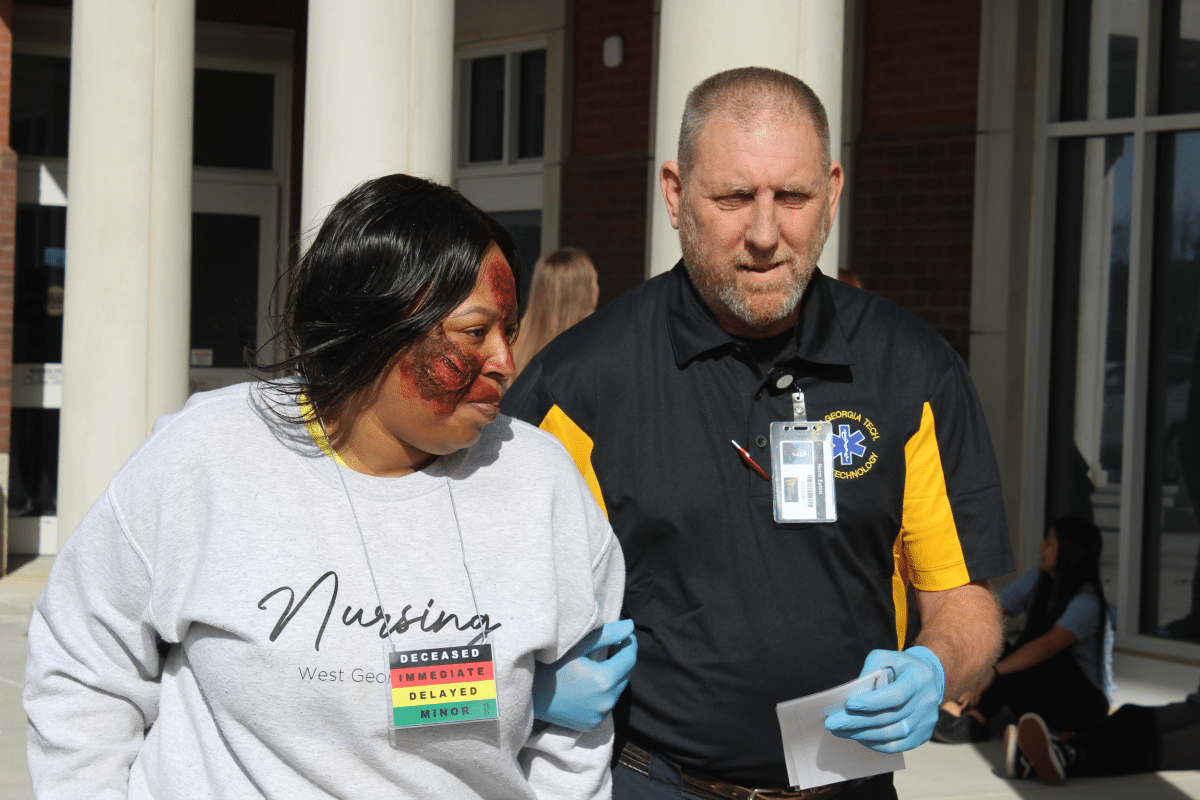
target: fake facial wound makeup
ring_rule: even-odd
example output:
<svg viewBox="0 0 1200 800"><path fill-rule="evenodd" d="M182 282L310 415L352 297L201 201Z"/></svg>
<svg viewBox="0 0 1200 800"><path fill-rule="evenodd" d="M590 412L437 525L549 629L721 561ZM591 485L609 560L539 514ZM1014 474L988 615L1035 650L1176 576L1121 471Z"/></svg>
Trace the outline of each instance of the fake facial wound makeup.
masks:
<svg viewBox="0 0 1200 800"><path fill-rule="evenodd" d="M462 403L472 403L488 417L495 418L501 396L501 388L496 380L484 377L483 371L487 360L483 340L476 346L468 345L464 348L451 339L444 323L430 332L403 357L402 369L414 377L414 384L420 398L431 404L436 413L450 415ZM450 317L448 323L464 311L479 308L487 312L498 312L500 325L515 315L517 306L515 284L511 270L499 249L493 246L485 257L476 289ZM501 357L500 368L512 365L511 351L506 351Z"/></svg>

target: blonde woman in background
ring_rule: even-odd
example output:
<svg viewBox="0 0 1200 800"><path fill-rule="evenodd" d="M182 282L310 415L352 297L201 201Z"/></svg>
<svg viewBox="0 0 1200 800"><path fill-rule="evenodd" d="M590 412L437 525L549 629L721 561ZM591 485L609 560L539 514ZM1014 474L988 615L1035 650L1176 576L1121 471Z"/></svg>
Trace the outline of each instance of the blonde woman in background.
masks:
<svg viewBox="0 0 1200 800"><path fill-rule="evenodd" d="M596 270L586 252L578 248L564 247L543 256L535 263L527 309L521 321L519 338L513 350L516 371L513 380L536 354L556 336L592 313L597 306L599 290Z"/></svg>

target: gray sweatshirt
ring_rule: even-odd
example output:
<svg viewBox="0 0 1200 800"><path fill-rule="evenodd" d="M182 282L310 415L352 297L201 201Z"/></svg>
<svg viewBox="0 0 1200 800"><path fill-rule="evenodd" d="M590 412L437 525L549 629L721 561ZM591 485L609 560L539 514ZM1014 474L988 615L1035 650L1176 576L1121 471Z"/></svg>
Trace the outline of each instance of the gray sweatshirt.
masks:
<svg viewBox="0 0 1200 800"><path fill-rule="evenodd" d="M625 570L618 543L568 455L551 435L503 416L486 428L478 444L403 478L376 478L338 467L317 448L303 426L281 421L268 406L284 401L260 384L246 384L192 397L180 413L164 418L119 472L60 552L31 623L23 702L29 718L28 759L38 798L461 798L608 798L612 721L585 735L533 721L530 691L535 660L553 662L590 630L619 616ZM391 692L385 651L462 647L485 629L491 632L499 719L394 730L389 727Z"/></svg>

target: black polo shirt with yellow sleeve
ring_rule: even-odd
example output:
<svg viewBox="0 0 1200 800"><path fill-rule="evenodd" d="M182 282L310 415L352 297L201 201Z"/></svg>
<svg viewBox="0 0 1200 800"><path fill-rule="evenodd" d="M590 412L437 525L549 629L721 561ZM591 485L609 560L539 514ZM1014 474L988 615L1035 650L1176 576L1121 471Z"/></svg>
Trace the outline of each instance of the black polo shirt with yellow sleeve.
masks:
<svg viewBox="0 0 1200 800"><path fill-rule="evenodd" d="M1014 569L993 451L975 392L963 361L934 329L887 300L816 273L801 302L799 324L768 365L745 343L724 331L694 288L681 261L672 271L647 281L557 338L531 362L503 399L502 411L550 431L564 442L624 546L627 574L624 614L635 621L640 653L627 691L614 713L618 733L682 765L743 785L788 785L775 704L855 678L872 648L898 649L905 641L906 585L937 592ZM793 419L792 387L778 388L782 374L791 374L805 395L809 418L833 422L837 521L829 524L776 524L770 485L747 468L730 442L735 439L769 472L769 424Z"/></svg>

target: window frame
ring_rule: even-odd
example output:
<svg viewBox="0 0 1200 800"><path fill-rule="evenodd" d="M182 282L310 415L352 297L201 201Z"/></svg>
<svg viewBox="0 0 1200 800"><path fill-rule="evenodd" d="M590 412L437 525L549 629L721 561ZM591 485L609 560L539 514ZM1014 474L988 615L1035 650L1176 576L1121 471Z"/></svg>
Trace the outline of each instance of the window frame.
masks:
<svg viewBox="0 0 1200 800"><path fill-rule="evenodd" d="M455 175L498 175L529 172L531 167L542 168L546 159L546 141L543 137L543 156L519 158L515 155L517 145L519 117L517 105L519 96L519 67L515 64L522 53L539 50L547 52L547 73L550 68L549 42L546 37L530 38L463 49L455 53L455 79L460 91L453 109L455 140ZM470 65L473 60L500 55L505 56L505 94L502 151L501 160L472 163L469 159L470 92L471 88ZM547 98L546 109L548 113L550 104Z"/></svg>
<svg viewBox="0 0 1200 800"><path fill-rule="evenodd" d="M1039 35L1034 206L1029 312L1030 349L1025 446L1026 495L1021 530L1025 567L1031 567L1043 534L1050 403L1050 375L1055 236L1058 206L1057 181L1060 143L1065 139L1122 135L1133 136L1133 166L1125 385L1116 590L1108 600L1118 608L1116 644L1119 648L1193 661L1200 658L1200 645L1139 633L1145 502L1147 404L1149 381L1157 139L1159 133L1200 129L1200 113L1158 115L1162 22L1162 0L1140 0L1134 115L1127 118L1060 121L1063 18L1063 0L1043 3Z"/></svg>
<svg viewBox="0 0 1200 800"><path fill-rule="evenodd" d="M455 186L488 212L542 209L545 226L547 193L545 183L546 167L554 161L552 116L561 106L552 96L551 72L561 60L561 55L555 53L548 37L540 36L466 48L455 52L455 76L456 98L453 104L454 158L452 177ZM498 162L468 163L469 138L470 64L472 60L496 55L505 55L505 114L503 122L502 159ZM547 72L543 156L518 159L515 155L519 74L513 65L520 53L540 49L546 51ZM546 236L543 232L543 252L546 252Z"/></svg>

